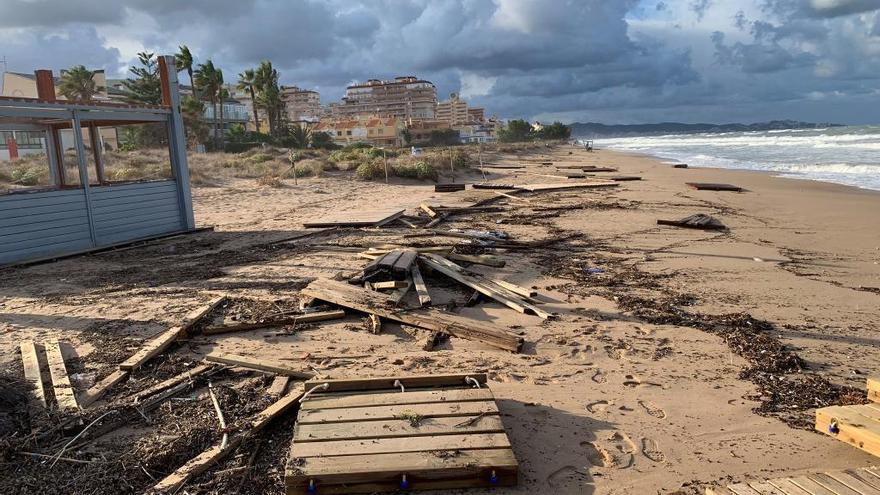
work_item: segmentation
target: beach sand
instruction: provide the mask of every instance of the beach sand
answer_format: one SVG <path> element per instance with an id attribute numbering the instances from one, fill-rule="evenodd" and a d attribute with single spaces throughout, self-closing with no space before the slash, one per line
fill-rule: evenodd
<path id="1" fill-rule="evenodd" d="M 840 386 L 863 388 L 867 375 L 880 373 L 880 193 L 832 184 L 774 177 L 766 173 L 713 169 L 678 169 L 649 157 L 560 146 L 527 156 L 505 155 L 492 161 L 529 164 L 527 169 L 492 170 L 490 180 L 507 183 L 554 182 L 555 167 L 539 165 L 537 161 L 617 167 L 620 172 L 600 175 L 637 175 L 643 178 L 612 189 L 554 191 L 523 196 L 529 201 L 504 200 L 507 213 L 460 217 L 440 227 L 502 229 L 519 241 L 579 233 L 586 237 L 555 248 L 497 253 L 507 261 L 505 268 L 473 267 L 479 271 L 539 290 L 544 307 L 562 314 L 559 321 L 545 322 L 491 302 L 460 310 L 463 315 L 522 330 L 526 343 L 523 354 L 511 354 L 454 337 L 430 353 L 420 350 L 427 332 L 387 324 L 381 336 L 364 332 L 359 317 L 323 324 L 288 336 L 264 338 L 265 331 L 195 338 L 174 352 L 198 357 L 214 349 L 297 361 L 307 353 L 338 356 L 310 364 L 327 377 L 487 371 L 521 468 L 520 486 L 485 493 L 633 494 L 700 493 L 704 484 L 873 465 L 878 459 L 808 429 L 811 409 L 769 416 L 752 411 L 762 405 L 755 381 L 739 377 L 747 363 L 716 333 L 682 325 L 650 323 L 631 306 L 632 298 L 662 302 L 679 295 L 677 309 L 693 314 L 745 313 L 773 324 L 768 332 L 803 359 L 809 372 Z M 64 338 L 75 346 L 74 362 L 83 386 L 109 372 L 114 358 L 136 350 L 140 340 L 161 331 L 197 305 L 203 290 L 271 300 L 293 297 L 311 278 L 353 274 L 366 262 L 350 252 L 296 246 L 332 243 L 351 245 L 396 241 L 409 230 L 343 231 L 269 249 L 260 245 L 299 233 L 302 222 L 336 210 L 399 207 L 413 213 L 422 200 L 439 205 L 468 195 L 435 193 L 429 183 L 363 183 L 342 172 L 277 189 L 257 186 L 250 179 L 193 191 L 197 222 L 217 230 L 139 247 L 0 272 L 0 345 L 5 365 L 20 368 L 17 346 L 21 339 Z M 717 233 L 656 225 L 657 219 L 678 219 L 697 213 L 711 214 L 731 229 Z M 428 281 L 437 301 L 468 299 L 452 282 Z M 696 191 L 685 182 L 722 182 L 746 188 L 743 193 Z M 542 214 L 533 209 L 564 204 L 584 207 Z M 148 426 L 128 432 L 137 439 L 150 435 Z M 477 172 L 456 179 L 481 180 Z"/>

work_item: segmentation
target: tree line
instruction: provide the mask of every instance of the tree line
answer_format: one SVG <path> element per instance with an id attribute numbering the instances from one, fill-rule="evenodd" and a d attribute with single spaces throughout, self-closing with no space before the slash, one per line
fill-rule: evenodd
<path id="1" fill-rule="evenodd" d="M 507 125 L 498 131 L 498 140 L 502 142 L 520 142 L 538 140 L 566 140 L 570 138 L 571 134 L 571 128 L 558 121 L 546 126 L 532 126 L 528 121 L 521 119 L 508 121 Z"/>

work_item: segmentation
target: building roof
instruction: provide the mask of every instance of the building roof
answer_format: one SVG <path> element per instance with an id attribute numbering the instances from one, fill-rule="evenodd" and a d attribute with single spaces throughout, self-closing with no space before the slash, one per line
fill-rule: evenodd
<path id="1" fill-rule="evenodd" d="M 432 82 L 422 79 L 418 79 L 413 76 L 407 76 L 403 77 L 398 77 L 393 80 L 385 80 L 371 79 L 364 83 L 353 84 L 347 87 L 347 89 L 366 88 L 377 86 L 381 86 L 402 85 L 420 83 L 426 83 L 434 86 Z"/>

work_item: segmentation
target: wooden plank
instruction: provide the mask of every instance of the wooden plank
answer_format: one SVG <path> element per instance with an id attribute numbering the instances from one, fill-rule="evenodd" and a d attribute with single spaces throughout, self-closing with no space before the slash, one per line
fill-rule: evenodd
<path id="1" fill-rule="evenodd" d="M 833 406 L 816 410 L 816 429 L 825 434 L 852 445 L 880 458 L 880 422 L 868 418 L 858 413 L 858 409 L 866 406 Z M 839 433 L 835 434 L 828 431 L 832 420 L 837 422 Z"/>
<path id="2" fill-rule="evenodd" d="M 304 222 L 303 227 L 308 228 L 341 227 L 360 227 L 381 226 L 395 220 L 404 214 L 406 210 L 392 209 L 380 209 L 378 210 L 353 210 L 336 212 L 335 214 L 312 222 Z"/>
<path id="3" fill-rule="evenodd" d="M 517 311 L 527 314 L 533 314 L 544 319 L 550 319 L 558 317 L 526 301 L 522 300 L 519 295 L 495 284 L 488 280 L 484 280 L 474 275 L 466 275 L 462 267 L 450 261 L 430 253 L 420 254 L 420 259 L 429 267 L 444 274 L 465 285 Z"/>
<path id="4" fill-rule="evenodd" d="M 467 434 L 421 437 L 409 437 L 386 439 L 352 440 L 296 443 L 292 443 L 291 456 L 299 458 L 334 456 L 342 456 L 398 453 L 432 451 L 510 448 L 510 443 L 505 433 L 491 433 L 489 434 Z"/>
<path id="5" fill-rule="evenodd" d="M 782 491 L 765 481 L 754 481 L 748 483 L 749 487 L 761 495 L 787 495 Z"/>
<path id="6" fill-rule="evenodd" d="M 221 444 L 216 444 L 198 456 L 192 459 L 160 481 L 150 489 L 150 493 L 175 493 L 191 479 L 203 473 L 235 449 L 249 436 L 258 432 L 274 419 L 295 405 L 304 393 L 300 385 L 283 397 L 250 419 L 247 424 L 249 428 L 230 437 L 227 445 L 224 449 Z"/>
<path id="7" fill-rule="evenodd" d="M 880 489 L 880 471 L 876 468 L 859 468 L 861 469 L 847 470 L 844 472 L 862 481 L 875 488 Z M 874 469 L 874 474 L 870 471 Z"/>
<path id="8" fill-rule="evenodd" d="M 450 215 L 447 211 L 443 213 L 441 213 L 423 226 L 424 229 L 432 228 L 445 220 Z"/>
<path id="9" fill-rule="evenodd" d="M 617 187 L 621 184 L 611 181 L 602 181 L 604 182 L 568 183 L 547 183 L 527 184 L 518 186 L 518 188 L 531 192 L 537 192 L 553 190 L 557 190 L 581 188 L 594 188 Z"/>
<path id="10" fill-rule="evenodd" d="M 416 262 L 411 267 L 411 277 L 421 306 L 431 306 L 431 298 L 426 285 Z"/>
<path id="11" fill-rule="evenodd" d="M 423 347 L 423 351 L 432 351 L 439 343 L 443 336 L 443 333 L 431 331 L 426 338 Z"/>
<path id="12" fill-rule="evenodd" d="M 74 411 L 79 409 L 74 391 L 67 372 L 59 340 L 55 340 L 44 344 L 48 364 L 55 397 L 58 408 L 63 411 Z"/>
<path id="13" fill-rule="evenodd" d="M 460 261 L 494 267 L 504 267 L 506 263 L 504 260 L 494 256 L 484 255 L 467 255 L 454 253 L 450 253 L 446 258 L 455 261 Z"/>
<path id="14" fill-rule="evenodd" d="M 826 488 L 822 485 L 806 476 L 801 476 L 797 477 L 792 477 L 791 480 L 794 484 L 814 495 L 838 495 L 833 491 Z"/>
<path id="15" fill-rule="evenodd" d="M 538 294 L 538 292 L 532 289 L 528 289 L 518 285 L 499 279 L 489 279 L 494 283 L 514 293 L 523 297 L 536 297 Z"/>
<path id="16" fill-rule="evenodd" d="M 310 313 L 288 318 L 273 319 L 259 322 L 250 322 L 209 327 L 205 328 L 202 333 L 205 335 L 213 335 L 279 326 L 285 326 L 303 323 L 308 323 L 340 319 L 346 316 L 344 310 L 336 310 L 332 311 Z"/>
<path id="17" fill-rule="evenodd" d="M 351 308 L 368 314 L 373 313 L 384 318 L 420 328 L 437 331 L 458 337 L 479 341 L 508 351 L 519 352 L 523 342 L 522 338 L 492 324 L 479 322 L 443 311 L 431 308 L 424 308 L 403 313 L 388 307 L 384 295 L 366 290 L 341 282 L 325 279 L 317 279 L 301 291 L 302 295 L 331 303 L 340 306 Z"/>
<path id="18" fill-rule="evenodd" d="M 369 314 L 369 329 L 372 334 L 381 334 L 382 324 L 381 319 L 375 314 Z"/>
<path id="19" fill-rule="evenodd" d="M 80 396 L 79 403 L 82 408 L 88 407 L 101 398 L 112 387 L 128 378 L 130 372 L 123 370 L 116 370 L 100 381 L 96 383 L 84 393 Z"/>
<path id="20" fill-rule="evenodd" d="M 128 371 L 136 369 L 153 357 L 161 353 L 177 339 L 185 334 L 193 325 L 219 305 L 226 300 L 226 296 L 213 297 L 206 305 L 195 309 L 184 316 L 179 326 L 172 327 L 153 339 L 145 345 L 132 356 L 119 365 L 119 369 Z"/>
<path id="21" fill-rule="evenodd" d="M 276 375 L 267 391 L 267 395 L 274 397 L 279 397 L 284 394 L 290 380 L 290 377 L 285 375 Z"/>
<path id="22" fill-rule="evenodd" d="M 414 284 L 409 281 L 407 281 L 406 285 L 402 288 L 396 289 L 388 295 L 388 299 L 389 303 L 395 306 L 399 305 L 409 291 L 410 291 Z"/>
<path id="23" fill-rule="evenodd" d="M 729 484 L 728 489 L 736 495 L 762 495 L 761 493 L 753 489 L 746 483 L 740 483 L 736 484 L 730 485 Z"/>
<path id="24" fill-rule="evenodd" d="M 831 477 L 824 473 L 815 473 L 807 476 L 812 480 L 818 483 L 838 495 L 866 495 L 859 491 L 850 487 Z"/>
<path id="25" fill-rule="evenodd" d="M 32 341 L 28 340 L 20 342 L 20 348 L 24 372 L 24 378 L 31 385 L 30 396 L 30 408 L 32 417 L 36 413 L 47 408 L 47 403 L 40 366 L 37 353 L 36 344 Z"/>
<path id="26" fill-rule="evenodd" d="M 409 274 L 411 266 L 414 264 L 419 254 L 417 251 L 408 249 L 403 251 L 400 257 L 397 259 L 392 267 L 392 272 L 396 275 L 405 277 Z"/>
<path id="27" fill-rule="evenodd" d="M 428 205 L 425 203 L 420 203 L 419 208 L 423 210 L 429 217 L 434 218 L 438 216 L 438 213 Z"/>
<path id="28" fill-rule="evenodd" d="M 689 182 L 685 184 L 697 190 L 723 191 L 742 192 L 743 190 L 741 187 L 729 184 L 717 183 L 703 183 Z"/>
<path id="29" fill-rule="evenodd" d="M 404 281 L 398 281 L 390 281 L 376 282 L 372 283 L 372 288 L 375 290 L 392 289 L 396 289 L 405 288 L 409 286 L 408 282 Z"/>
<path id="30" fill-rule="evenodd" d="M 192 379 L 202 374 L 215 368 L 214 364 L 201 364 L 191 369 L 183 372 L 175 376 L 158 383 L 142 391 L 132 395 L 129 399 L 131 402 L 138 403 L 155 394 L 171 388 L 186 381 L 192 381 Z"/>
<path id="31" fill-rule="evenodd" d="M 298 424 L 330 423 L 360 421 L 385 421 L 395 419 L 408 419 L 407 416 L 426 418 L 473 416 L 479 414 L 498 414 L 498 409 L 494 401 L 476 401 L 472 402 L 398 405 L 352 408 L 304 410 L 299 413 Z"/>
<path id="32" fill-rule="evenodd" d="M 705 491 L 706 495 L 736 495 L 731 491 L 724 487 L 713 486 L 711 487 L 707 487 Z"/>
<path id="33" fill-rule="evenodd" d="M 341 394 L 326 394 L 311 397 L 302 403 L 300 410 L 350 408 L 382 405 L 386 406 L 398 405 L 460 402 L 493 400 L 494 396 L 489 388 L 454 389 L 422 390 L 402 392 Z"/>
<path id="34" fill-rule="evenodd" d="M 394 391 L 399 390 L 399 386 L 394 383 L 399 381 L 406 389 L 440 387 L 471 387 L 472 385 L 466 382 L 466 378 L 471 378 L 477 381 L 481 386 L 487 383 L 487 375 L 483 373 L 476 373 L 472 374 L 445 374 L 423 375 L 408 375 L 388 377 L 379 377 L 346 379 L 310 380 L 305 383 L 306 390 L 327 384 L 327 388 L 322 389 L 322 393 L 337 392 L 348 392 L 374 390 L 385 390 Z"/>
<path id="35" fill-rule="evenodd" d="M 215 351 L 205 357 L 206 361 L 215 363 L 219 363 L 283 375 L 298 378 L 303 378 L 308 379 L 314 377 L 313 373 L 304 371 L 301 369 L 294 369 L 285 364 L 271 360 L 220 352 Z"/>
<path id="36" fill-rule="evenodd" d="M 825 473 L 823 475 L 831 478 L 838 482 L 843 484 L 849 488 L 854 490 L 862 495 L 880 495 L 880 486 L 870 484 L 855 476 L 844 471 L 835 471 L 831 472 Z"/>
<path id="37" fill-rule="evenodd" d="M 449 435 L 454 435 L 466 433 L 501 433 L 505 430 L 499 415 L 487 414 L 482 416 L 460 417 L 426 418 L 417 426 L 413 426 L 409 420 L 403 419 L 384 421 L 378 421 L 296 425 L 294 437 L 294 442 L 303 442 L 337 440 L 352 440 Z"/>
<path id="38" fill-rule="evenodd" d="M 481 486 L 511 486 L 517 483 L 517 461 L 511 449 L 489 449 L 485 450 L 467 450 L 444 456 L 431 452 L 315 458 L 302 459 L 291 457 L 288 463 L 285 481 L 287 493 L 305 494 L 310 481 L 314 481 L 320 493 L 368 493 L 378 491 L 395 491 L 398 487 L 402 474 L 406 474 L 411 489 L 445 489 Z M 494 470 L 497 480 L 493 484 L 489 478 Z"/>
<path id="39" fill-rule="evenodd" d="M 867 380 L 867 385 L 868 399 L 876 403 L 880 403 L 880 377 L 869 377 Z"/>
<path id="40" fill-rule="evenodd" d="M 783 479 L 774 479 L 768 481 L 771 485 L 781 490 L 787 495 L 811 495 L 811 493 L 798 486 L 792 482 L 790 478 L 785 478 Z"/>

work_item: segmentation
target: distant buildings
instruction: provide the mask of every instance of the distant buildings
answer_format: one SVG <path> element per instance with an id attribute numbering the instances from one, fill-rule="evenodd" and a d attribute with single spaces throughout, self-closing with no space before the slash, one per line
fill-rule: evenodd
<path id="1" fill-rule="evenodd" d="M 360 115 L 376 115 L 382 117 L 393 117 L 408 120 L 434 119 L 437 102 L 436 88 L 430 81 L 422 80 L 412 76 L 406 76 L 387 81 L 373 79 L 361 84 L 352 85 L 348 87 L 341 103 L 331 104 L 329 108 L 331 117 L 336 118 L 350 117 Z"/>
<path id="2" fill-rule="evenodd" d="M 281 86 L 282 95 L 281 96 L 285 106 L 288 120 L 292 122 L 318 122 L 322 113 L 320 94 L 315 91 L 302 89 L 296 86 Z"/>
<path id="3" fill-rule="evenodd" d="M 470 119 L 468 105 L 464 100 L 461 100 L 457 94 L 453 93 L 448 100 L 437 104 L 436 119 L 447 122 L 452 127 L 464 125 L 468 124 Z"/>
<path id="4" fill-rule="evenodd" d="M 404 146 L 403 132 L 405 128 L 403 121 L 395 117 L 384 117 L 360 115 L 351 118 L 335 119 L 322 119 L 312 130 L 316 132 L 324 132 L 328 134 L 335 144 L 343 146 L 361 142 L 377 146 Z"/>

